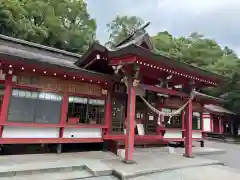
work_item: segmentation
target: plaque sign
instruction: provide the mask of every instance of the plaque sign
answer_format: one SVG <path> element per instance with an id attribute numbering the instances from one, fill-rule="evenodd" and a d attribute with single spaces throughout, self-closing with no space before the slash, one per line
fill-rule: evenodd
<path id="1" fill-rule="evenodd" d="M 63 91 L 63 92 L 80 93 L 90 95 L 98 96 L 102 96 L 102 89 L 100 86 L 93 84 L 78 82 L 71 81 L 67 80 L 63 80 L 55 78 L 48 77 L 42 76 L 34 76 L 31 74 L 21 73 L 17 78 L 17 84 L 21 85 L 25 85 L 34 87 L 52 90 Z"/>

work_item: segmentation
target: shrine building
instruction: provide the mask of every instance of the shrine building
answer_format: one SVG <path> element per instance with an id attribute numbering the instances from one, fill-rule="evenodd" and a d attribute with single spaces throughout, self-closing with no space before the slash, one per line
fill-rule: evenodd
<path id="1" fill-rule="evenodd" d="M 203 121 L 202 116 L 205 104 L 218 104 L 222 99 L 211 97 L 200 92 L 203 87 L 216 87 L 226 79 L 211 72 L 168 58 L 156 53 L 147 33 L 134 33 L 119 44 L 113 49 L 109 49 L 95 42 L 83 55 L 76 54 L 10 37 L 0 35 L 0 63 L 1 67 L 0 82 L 1 86 L 0 145 L 13 144 L 58 144 L 60 152 L 62 144 L 71 143 L 104 143 L 109 151 L 116 152 L 120 141 L 125 151 L 125 162 L 131 162 L 134 149 L 134 145 L 147 143 L 152 144 L 174 142 L 185 142 L 185 156 L 192 157 L 192 141 L 203 141 L 204 136 L 210 127 L 210 121 Z"/>

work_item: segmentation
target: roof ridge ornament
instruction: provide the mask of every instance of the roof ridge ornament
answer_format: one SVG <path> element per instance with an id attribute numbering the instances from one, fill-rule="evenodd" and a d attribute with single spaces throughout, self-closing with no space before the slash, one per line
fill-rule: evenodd
<path id="1" fill-rule="evenodd" d="M 141 34 L 138 36 L 146 34 L 145 28 L 149 26 L 150 24 L 150 22 L 148 22 L 142 26 L 141 27 L 134 30 L 133 30 L 132 34 L 131 32 L 129 36 L 128 36 L 115 46 L 116 49 L 117 47 L 117 49 L 121 46 L 131 41 L 136 38 L 136 34 L 139 33 Z"/>

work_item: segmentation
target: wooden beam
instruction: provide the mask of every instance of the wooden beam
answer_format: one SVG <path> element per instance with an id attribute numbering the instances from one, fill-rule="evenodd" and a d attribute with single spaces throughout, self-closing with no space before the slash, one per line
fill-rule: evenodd
<path id="1" fill-rule="evenodd" d="M 46 144 L 51 143 L 55 144 L 60 143 L 99 143 L 103 142 L 103 139 L 101 138 L 0 138 L 0 144 Z"/>
<path id="2" fill-rule="evenodd" d="M 136 62 L 137 59 L 136 56 L 127 56 L 125 57 L 111 58 L 109 61 L 109 65 L 114 66 L 127 64 L 131 64 L 135 62 Z"/>
<path id="3" fill-rule="evenodd" d="M 178 96 L 183 97 L 189 97 L 189 95 L 183 92 L 181 92 L 174 90 L 163 88 L 150 85 L 142 84 L 140 84 L 139 87 L 143 89 L 152 91 L 165 94 Z"/>

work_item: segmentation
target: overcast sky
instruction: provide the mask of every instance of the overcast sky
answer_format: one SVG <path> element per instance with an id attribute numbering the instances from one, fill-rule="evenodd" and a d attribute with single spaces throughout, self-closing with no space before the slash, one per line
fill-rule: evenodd
<path id="1" fill-rule="evenodd" d="M 240 55 L 240 0 L 86 0 L 88 4 L 88 10 L 92 17 L 96 19 L 97 23 L 97 37 L 103 44 L 108 38 L 108 33 L 105 25 L 110 22 L 118 15 L 132 15 L 141 17 L 144 21 L 150 21 L 151 23 L 147 30 L 151 36 L 160 31 L 167 30 L 175 36 L 184 36 L 188 35 L 192 32 L 199 32 L 210 38 L 214 39 L 223 46 L 226 45 L 233 49 Z"/>

